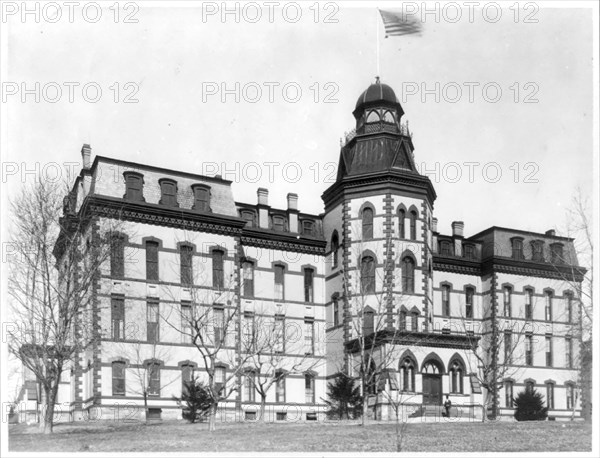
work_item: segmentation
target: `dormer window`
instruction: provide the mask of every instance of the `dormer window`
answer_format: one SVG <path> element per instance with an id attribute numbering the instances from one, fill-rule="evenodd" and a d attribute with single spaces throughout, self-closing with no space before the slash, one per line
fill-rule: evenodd
<path id="1" fill-rule="evenodd" d="M 563 253 L 563 244 L 559 243 L 554 243 L 550 245 L 551 255 L 551 262 L 554 264 L 560 264 L 564 262 Z"/>
<path id="2" fill-rule="evenodd" d="M 523 252 L 523 239 L 519 237 L 513 237 L 512 239 L 511 237 L 512 251 L 512 258 L 517 260 L 521 260 L 524 259 Z"/>
<path id="3" fill-rule="evenodd" d="M 302 230 L 304 235 L 314 236 L 315 234 L 315 226 L 314 221 L 310 220 L 305 220 L 303 221 L 302 222 Z"/>
<path id="4" fill-rule="evenodd" d="M 286 231 L 286 218 L 280 215 L 274 215 L 272 218 L 272 229 L 275 231 L 282 232 Z"/>
<path id="5" fill-rule="evenodd" d="M 123 176 L 124 175 L 126 187 L 126 192 L 124 196 L 125 199 L 133 201 L 139 201 L 141 202 L 145 201 L 143 194 L 143 186 L 144 182 L 142 173 L 136 172 L 131 171 L 129 172 L 124 172 Z"/>
<path id="6" fill-rule="evenodd" d="M 535 261 L 542 262 L 544 261 L 543 250 L 543 246 L 544 242 L 541 240 L 535 240 L 531 242 L 532 250 L 532 260 Z"/>
<path id="7" fill-rule="evenodd" d="M 199 211 L 206 212 L 211 212 L 210 201 L 211 194 L 209 185 L 200 184 L 196 184 L 192 186 L 194 197 L 194 203 L 192 209 Z"/>
<path id="8" fill-rule="evenodd" d="M 241 213 L 241 217 L 246 221 L 246 227 L 255 227 L 256 225 L 256 217 L 254 212 L 249 210 L 243 210 L 239 213 Z"/>
<path id="9" fill-rule="evenodd" d="M 168 206 L 177 207 L 179 206 L 177 200 L 177 183 L 175 180 L 164 178 L 159 180 L 159 184 L 161 189 L 161 198 L 159 204 Z"/>
<path id="10" fill-rule="evenodd" d="M 451 245 L 449 241 L 441 241 L 440 244 L 440 254 L 443 256 L 451 256 L 452 254 Z"/>
<path id="11" fill-rule="evenodd" d="M 465 244 L 464 247 L 464 255 L 465 259 L 470 260 L 474 260 L 476 259 L 475 252 L 475 246 L 470 244 Z"/>

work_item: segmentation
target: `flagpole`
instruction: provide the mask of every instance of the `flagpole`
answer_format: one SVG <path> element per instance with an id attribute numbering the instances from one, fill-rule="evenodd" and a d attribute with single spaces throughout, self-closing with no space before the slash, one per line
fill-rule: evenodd
<path id="1" fill-rule="evenodd" d="M 376 76 L 379 77 L 380 75 L 380 47 L 379 26 L 379 18 L 380 12 L 379 14 L 379 10 L 377 7 L 376 14 L 376 34 L 377 38 L 376 49 L 376 72 L 377 70 Z"/>

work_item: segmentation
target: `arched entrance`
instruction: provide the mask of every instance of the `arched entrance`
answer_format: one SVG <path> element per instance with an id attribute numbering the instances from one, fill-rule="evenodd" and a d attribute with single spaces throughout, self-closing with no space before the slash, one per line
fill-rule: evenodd
<path id="1" fill-rule="evenodd" d="M 439 358 L 429 358 L 425 360 L 421 369 L 423 392 L 423 404 L 432 405 L 441 405 L 443 396 L 442 385 L 442 375 L 444 370 L 441 361 L 436 360 Z"/>

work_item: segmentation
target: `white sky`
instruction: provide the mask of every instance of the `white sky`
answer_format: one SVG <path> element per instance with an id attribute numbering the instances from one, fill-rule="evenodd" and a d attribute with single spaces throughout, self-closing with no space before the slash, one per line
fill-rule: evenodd
<path id="1" fill-rule="evenodd" d="M 235 200 L 255 203 L 257 186 L 270 188 L 270 205 L 284 207 L 287 192 L 298 192 L 301 211 L 322 213 L 321 193 L 331 184 L 325 180 L 339 159 L 339 138 L 355 125 L 351 112 L 360 93 L 375 79 L 377 9 L 340 6 L 339 10 L 321 5 L 319 22 L 314 22 L 314 10 L 304 9 L 298 23 L 289 22 L 277 8 L 270 24 L 267 9 L 257 23 L 249 23 L 256 10 L 242 10 L 239 24 L 232 15 L 221 18 L 221 3 L 213 3 L 220 11 L 203 19 L 201 6 L 186 2 L 177 7 L 142 6 L 133 16 L 139 23 L 122 23 L 128 11 L 121 10 L 118 24 L 112 10 L 105 9 L 97 24 L 84 20 L 82 7 L 75 8 L 73 23 L 69 22 L 67 5 L 62 8 L 62 18 L 55 24 L 43 20 L 54 17 L 54 9 L 42 10 L 39 24 L 31 14 L 23 24 L 20 13 L 6 17 L 3 62 L 4 81 L 18 84 L 19 93 L 12 95 L 4 85 L 3 186 L 10 194 L 24 179 L 33 180 L 33 174 L 23 176 L 23 170 L 39 170 L 43 176 L 54 177 L 56 164 L 79 161 L 81 144 L 91 143 L 92 153 L 200 174 L 217 169 L 233 182 Z M 593 9 L 521 9 L 516 24 L 513 10 L 503 8 L 500 20 L 493 24 L 494 9 L 475 8 L 472 24 L 466 8 L 458 22 L 450 23 L 457 11 L 448 8 L 424 17 L 422 36 L 381 38 L 381 80 L 396 89 L 414 134 L 416 163 L 440 174 L 431 176 L 438 195 L 434 210 L 442 232 L 449 232 L 451 220 L 464 220 L 466 236 L 495 224 L 542 232 L 561 222 L 574 190 L 580 185 L 588 196 L 592 190 L 593 112 Z M 91 81 L 104 91 L 98 103 L 85 102 L 80 88 Z M 483 165 L 496 162 L 503 176 L 495 183 L 484 178 Z M 22 81 L 32 90 L 39 81 L 41 98 L 37 104 L 32 94 L 21 100 Z M 137 84 L 136 103 L 123 103 L 128 81 Z M 237 103 L 232 93 L 221 100 L 221 83 L 232 90 L 239 81 L 241 98 Z M 264 89 L 256 104 L 244 99 L 242 88 L 249 82 L 247 98 L 254 98 L 256 84 Z M 71 104 L 65 82 L 79 83 Z M 64 89 L 58 103 L 47 102 L 55 97 L 54 82 Z M 219 94 L 206 94 L 206 83 L 216 83 Z M 271 104 L 266 83 L 277 83 Z M 295 96 L 294 85 L 303 91 L 296 104 L 288 100 Z M 115 83 L 120 87 L 119 104 L 113 101 Z M 485 101 L 496 97 L 496 86 L 503 90 L 498 102 Z M 471 183 L 468 162 L 477 162 Z M 496 176 L 496 166 L 486 169 L 491 180 Z M 380 4 L 382 8 L 400 9 L 400 4 Z M 337 23 L 323 23 L 329 12 Z M 523 23 L 529 13 L 538 23 Z M 325 103 L 325 97 L 333 92 L 334 103 Z M 290 85 L 286 102 L 281 87 Z M 287 18 L 292 19 L 296 9 L 288 7 Z M 457 168 L 452 163 L 460 164 L 462 176 L 456 179 Z M 468 84 L 473 83 L 473 97 L 470 103 Z M 271 178 L 268 162 L 276 162 Z M 537 183 L 525 182 L 530 172 Z M 520 172 L 515 184 L 515 162 Z M 416 95 L 401 91 L 416 88 Z M 51 82 L 45 97 L 42 88 Z M 524 103 L 528 94 L 535 103 Z M 424 97 L 423 88 L 434 91 Z M 456 87 L 463 89 L 457 98 Z"/>

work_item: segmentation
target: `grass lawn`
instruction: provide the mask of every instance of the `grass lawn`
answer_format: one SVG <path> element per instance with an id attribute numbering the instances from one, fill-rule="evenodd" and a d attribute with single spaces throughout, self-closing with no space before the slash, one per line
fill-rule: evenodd
<path id="1" fill-rule="evenodd" d="M 241 423 L 217 424 L 217 432 L 209 433 L 206 424 L 188 424 L 183 422 L 167 421 L 152 424 L 106 422 L 65 424 L 55 425 L 55 434 L 47 436 L 39 433 L 37 427 L 22 425 L 11 425 L 9 431 L 9 450 L 16 452 L 32 451 L 73 452 L 89 451 L 94 452 L 196 452 L 201 451 L 224 452 L 238 451 L 309 452 L 396 452 L 394 423 L 370 424 L 365 427 L 352 423 L 283 424 Z M 528 451 L 552 452 L 591 451 L 591 425 L 582 423 L 536 422 L 466 423 L 408 423 L 403 440 L 403 451 L 420 452 L 508 452 Z"/>

